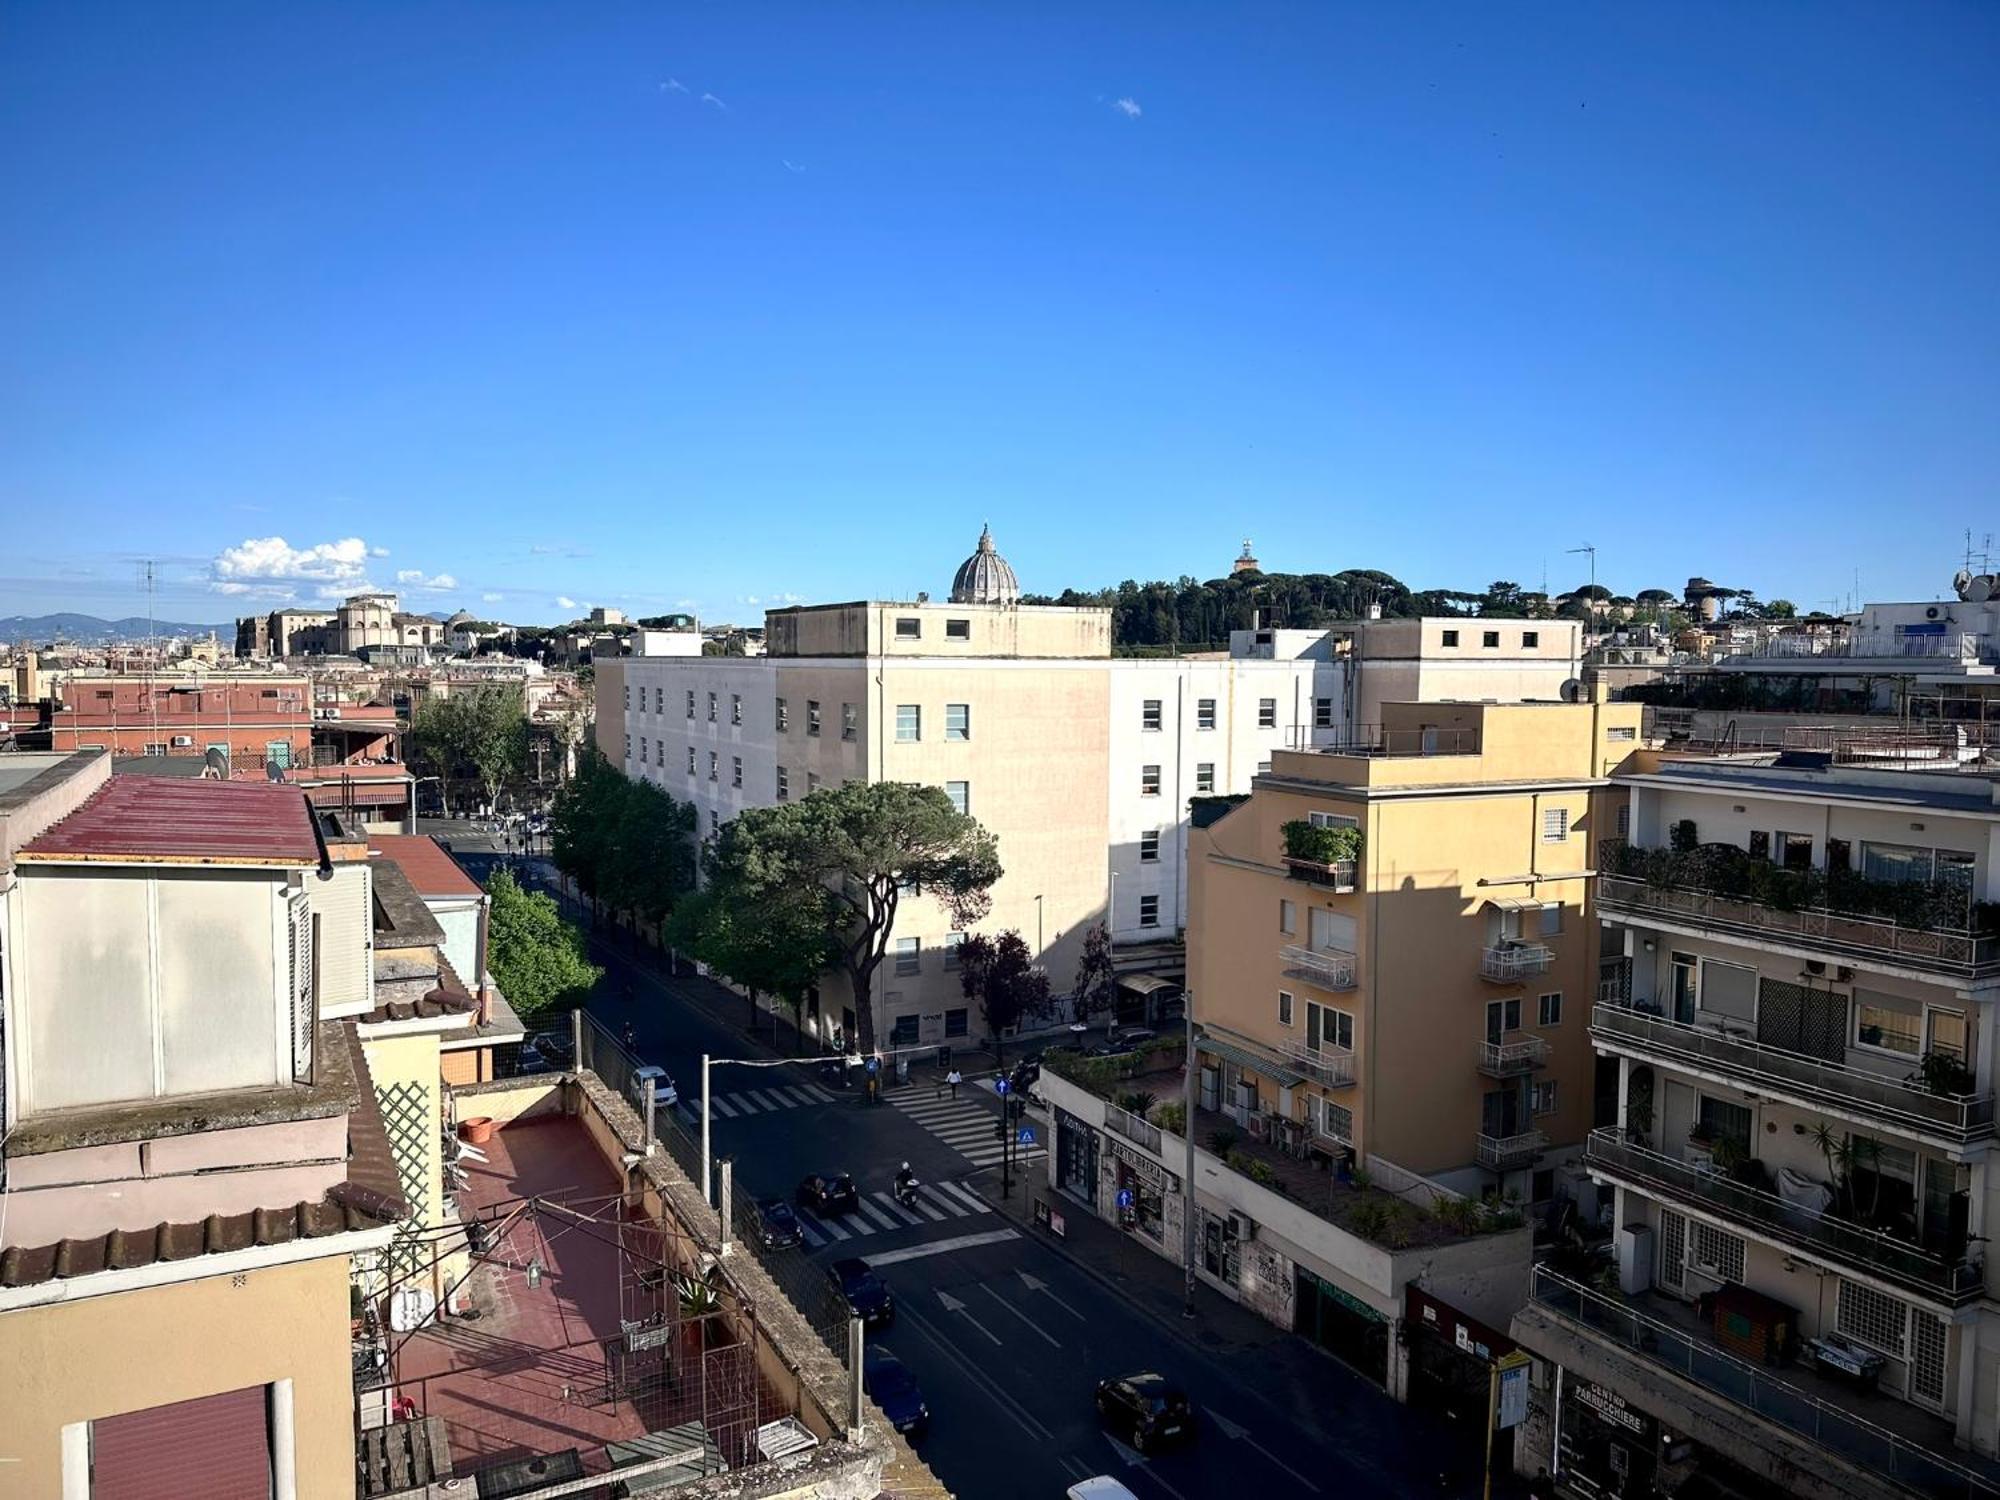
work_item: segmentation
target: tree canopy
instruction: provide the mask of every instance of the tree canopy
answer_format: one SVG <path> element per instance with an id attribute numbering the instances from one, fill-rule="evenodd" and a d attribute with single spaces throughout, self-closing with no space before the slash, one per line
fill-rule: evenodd
<path id="1" fill-rule="evenodd" d="M 784 1000 L 792 1009 L 796 1028 L 802 1033 L 805 1000 L 822 973 L 841 961 L 830 896 L 820 892 L 760 892 L 713 868 L 706 886 L 677 906 L 669 924 L 669 940 L 749 992 L 753 1008 L 758 995 L 769 994 Z"/>
<path id="2" fill-rule="evenodd" d="M 584 936 L 562 918 L 554 899 L 542 892 L 524 892 L 507 870 L 493 873 L 485 888 L 491 898 L 488 961 L 497 984 L 517 1012 L 526 1017 L 553 1007 L 579 1005 L 604 971 L 589 961 Z"/>
<path id="3" fill-rule="evenodd" d="M 943 903 L 960 929 L 972 926 L 990 907 L 989 889 L 1002 873 L 994 837 L 971 817 L 957 811 L 940 788 L 879 781 L 821 789 L 800 800 L 746 810 L 720 830 L 712 844 L 712 868 L 718 883 L 761 906 L 823 891 L 822 917 L 853 989 L 859 1045 L 864 1054 L 876 1050 L 871 981 L 885 954 L 902 891 L 916 888 Z"/>
<path id="4" fill-rule="evenodd" d="M 523 696 L 519 688 L 493 685 L 426 698 L 413 715 L 408 736 L 413 760 L 439 778 L 446 805 L 450 806 L 452 788 L 469 781 L 478 787 L 488 804 L 495 802 L 502 787 L 522 774 L 525 767 L 528 728 Z"/>
<path id="5" fill-rule="evenodd" d="M 1049 977 L 1034 964 L 1033 954 L 1019 932 L 1009 929 L 993 937 L 970 934 L 959 944 L 959 976 L 963 995 L 978 1006 L 998 1058 L 1003 1031 L 1019 1024 L 1023 1018 L 1046 1010 L 1050 997 Z"/>
<path id="6" fill-rule="evenodd" d="M 588 751 L 580 757 L 576 774 L 558 790 L 550 812 L 551 848 L 557 867 L 574 878 L 586 896 L 651 923 L 662 922 L 694 885 L 697 859 L 696 808 L 673 798 L 653 783 L 627 777 L 600 754 Z"/>

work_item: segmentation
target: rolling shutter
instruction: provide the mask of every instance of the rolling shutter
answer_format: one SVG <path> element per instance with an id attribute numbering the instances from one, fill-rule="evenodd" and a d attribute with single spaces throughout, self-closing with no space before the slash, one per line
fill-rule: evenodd
<path id="1" fill-rule="evenodd" d="M 272 1474 L 266 1386 L 257 1386 L 98 1420 L 91 1424 L 91 1500 L 271 1500 Z"/>

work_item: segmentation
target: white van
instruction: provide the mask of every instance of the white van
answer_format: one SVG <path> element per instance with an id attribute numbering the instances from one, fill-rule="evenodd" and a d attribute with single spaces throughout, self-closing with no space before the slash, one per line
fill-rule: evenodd
<path id="1" fill-rule="evenodd" d="M 1133 1491 L 1116 1479 L 1108 1476 L 1098 1476 L 1083 1480 L 1072 1486 L 1066 1492 L 1067 1500 L 1139 1500 Z"/>

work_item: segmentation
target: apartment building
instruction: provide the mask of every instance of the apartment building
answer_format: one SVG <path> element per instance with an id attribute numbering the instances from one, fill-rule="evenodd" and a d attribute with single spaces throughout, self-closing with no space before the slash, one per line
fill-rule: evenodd
<path id="1" fill-rule="evenodd" d="M 222 674 L 173 674 L 71 673 L 56 680 L 44 707 L 40 730 L 44 748 L 58 753 L 101 748 L 118 755 L 145 755 L 201 759 L 210 748 L 224 750 L 234 766 L 305 765 L 310 759 L 312 724 L 310 682 L 303 676 L 255 672 Z"/>
<path id="2" fill-rule="evenodd" d="M 1547 1465 L 1577 1494 L 1666 1495 L 1701 1474 L 1813 1496 L 2000 1494 L 2000 1340 L 1986 1240 L 1995 1215 L 1992 1146 L 2000 955 L 1990 904 L 2000 897 L 2000 784 L 1983 772 L 1893 769 L 1880 764 L 1878 736 L 1802 752 L 1704 757 L 1645 752 L 1615 778 L 1627 805 L 1597 856 L 1605 952 L 1590 1037 L 1614 1081 L 1583 1161 L 1605 1197 L 1616 1275 L 1554 1261 L 1537 1269 L 1532 1299 L 1513 1322 L 1513 1335 L 1548 1363 L 1522 1453 L 1523 1465 Z"/>
<path id="3" fill-rule="evenodd" d="M 0 978 L 4 978 L 4 1150 L 0 1159 L 0 1359 L 7 1417 L 0 1427 L 0 1490 L 7 1494 L 160 1500 L 247 1494 L 348 1500 L 354 1493 L 354 1410 L 349 1333 L 350 1262 L 386 1253 L 407 1210 L 368 1062 L 354 1030 L 316 1014 L 313 886 L 330 878 L 331 856 L 300 791 L 279 785 L 109 775 L 109 755 L 11 756 L 0 772 Z"/>
<path id="4" fill-rule="evenodd" d="M 1388 704 L 1451 701 L 1486 702 L 1571 701 L 1581 696 L 1583 625 L 1575 620 L 1489 619 L 1450 617 L 1387 619 L 1378 617 L 1329 627 L 1332 652 L 1346 667 L 1339 722 L 1348 736 L 1372 738 Z"/>

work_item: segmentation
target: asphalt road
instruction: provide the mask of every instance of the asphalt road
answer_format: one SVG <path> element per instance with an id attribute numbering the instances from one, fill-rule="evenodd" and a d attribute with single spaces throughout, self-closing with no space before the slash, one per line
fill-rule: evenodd
<path id="1" fill-rule="evenodd" d="M 818 1244 L 794 1251 L 820 1264 L 858 1253 L 875 1264 L 897 1297 L 896 1322 L 870 1338 L 894 1350 L 920 1381 L 933 1416 L 919 1448 L 942 1481 L 965 1500 L 1062 1495 L 1069 1484 L 1093 1474 L 1116 1474 L 1143 1500 L 1200 1500 L 1231 1495 L 1381 1497 L 1479 1494 L 1462 1442 L 1435 1419 L 1398 1404 L 1335 1361 L 1286 1338 L 1287 1359 L 1219 1355 L 1174 1335 L 1060 1251 L 985 1208 L 966 1180 L 994 1190 L 971 1160 L 897 1104 L 936 1096 L 927 1076 L 870 1107 L 856 1090 L 832 1089 L 813 1063 L 793 1068 L 714 1067 L 712 1133 L 717 1155 L 733 1158 L 738 1179 L 760 1196 L 787 1196 L 808 1171 L 852 1172 L 868 1206 L 862 1215 L 806 1222 Z M 683 1090 L 696 1093 L 703 1051 L 719 1058 L 769 1055 L 742 1030 L 676 998 L 676 986 L 615 942 L 597 944 L 607 972 L 588 1008 L 615 1029 L 631 1021 L 643 1059 L 664 1066 Z M 1098 1379 L 1154 1369 L 1185 1387 L 1202 1419 L 1199 1437 L 1189 1447 L 1142 1460 L 1100 1430 L 1091 1400 Z M 928 1190 L 914 1226 L 888 1202 L 896 1168 L 907 1159 Z M 477 876 L 490 865 L 460 823 L 442 830 Z M 967 1087 L 966 1107 L 999 1111 L 990 1093 Z"/>

